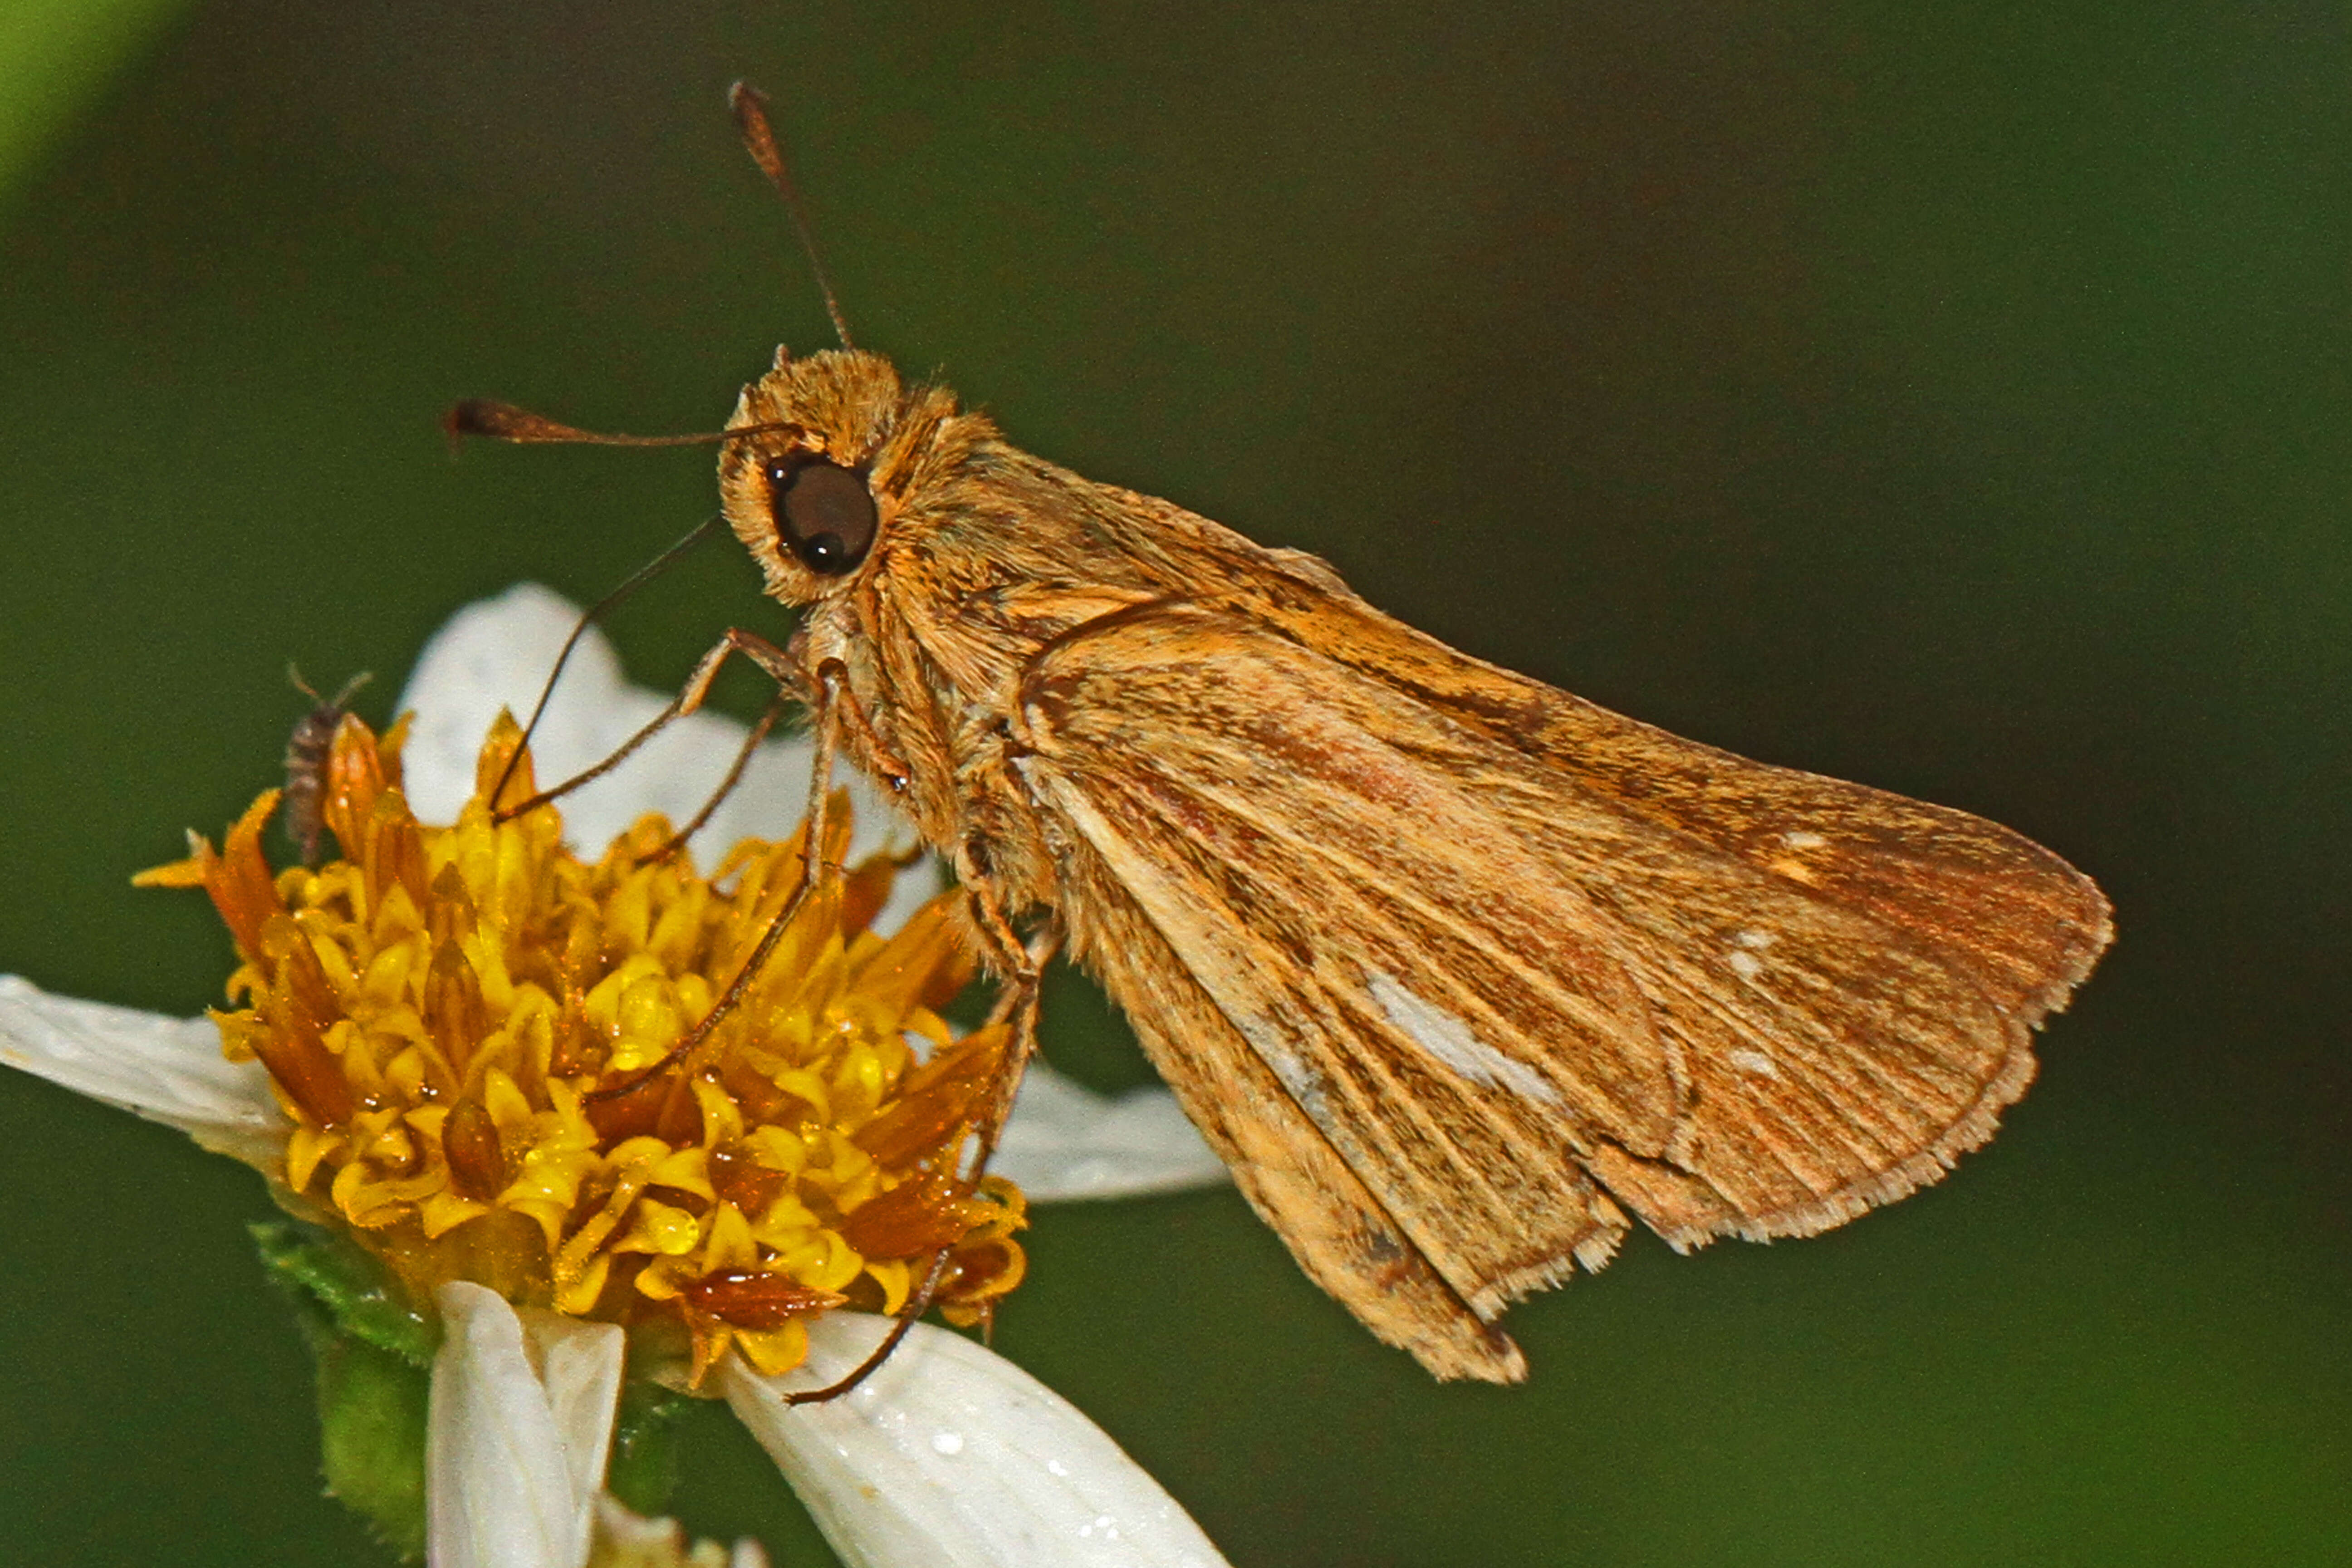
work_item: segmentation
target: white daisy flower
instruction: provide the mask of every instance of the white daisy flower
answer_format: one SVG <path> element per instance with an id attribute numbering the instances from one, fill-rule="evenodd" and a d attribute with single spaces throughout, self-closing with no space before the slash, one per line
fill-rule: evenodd
<path id="1" fill-rule="evenodd" d="M 797 913 L 738 1008 L 698 1046 L 691 1078 L 670 1055 L 771 922 L 800 864 L 797 844 L 739 845 L 710 882 L 649 855 L 667 831 L 643 812 L 685 819 L 728 769 L 744 731 L 707 712 L 673 725 L 640 758 L 562 802 L 576 843 L 608 848 L 593 863 L 561 843 L 551 812 L 496 823 L 485 801 L 515 742 L 510 726 L 476 752 L 500 707 L 524 711 L 577 611 L 528 584 L 459 614 L 426 650 L 402 704 L 417 715 L 404 746 L 348 725 L 336 744 L 327 816 L 348 858 L 314 871 L 270 869 L 258 847 L 268 796 L 226 838 L 151 879 L 207 890 L 238 939 L 237 1009 L 185 1020 L 47 994 L 19 977 L 0 977 L 0 1060 L 168 1125 L 263 1171 L 289 1212 L 360 1242 L 409 1298 L 438 1309 L 425 1449 L 425 1551 L 436 1568 L 581 1568 L 586 1563 L 759 1564 L 757 1545 L 687 1547 L 673 1525 L 638 1520 L 603 1494 L 628 1349 L 668 1380 L 729 1399 L 850 1564 L 1218 1564 L 1223 1560 L 1182 1510 L 1096 1426 L 1004 1359 L 959 1334 L 919 1323 L 884 1365 L 841 1399 L 793 1406 L 787 1393 L 827 1385 L 859 1365 L 927 1275 L 951 1321 L 983 1321 L 1026 1266 L 1013 1236 L 1028 1200 L 1111 1197 L 1216 1182 L 1223 1171 L 1161 1089 L 1104 1098 L 1033 1065 L 990 1177 L 975 1187 L 954 1166 L 1003 1031 L 955 1037 L 931 1010 L 968 973 L 929 875 L 893 877 L 878 848 L 890 817 L 870 792 L 856 804 L 862 837 L 825 847 L 858 869 Z M 609 645 L 590 635 L 532 743 L 548 777 L 565 777 L 633 733 L 667 699 L 625 685 Z M 806 796 L 808 747 L 769 742 L 701 838 L 718 844 L 793 819 Z"/>

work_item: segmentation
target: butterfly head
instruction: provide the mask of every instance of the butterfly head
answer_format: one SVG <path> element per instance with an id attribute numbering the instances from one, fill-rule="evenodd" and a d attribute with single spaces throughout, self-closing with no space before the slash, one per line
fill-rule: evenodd
<path id="1" fill-rule="evenodd" d="M 808 604 L 845 589 L 880 555 L 908 498 L 935 470 L 941 432 L 958 419 L 953 395 L 940 388 L 906 386 L 888 359 L 856 349 L 827 351 L 797 360 L 780 348 L 772 371 L 745 389 L 729 426 L 757 430 L 724 445 L 719 462 L 720 494 L 730 525 L 761 566 L 768 594 L 790 605 Z"/>

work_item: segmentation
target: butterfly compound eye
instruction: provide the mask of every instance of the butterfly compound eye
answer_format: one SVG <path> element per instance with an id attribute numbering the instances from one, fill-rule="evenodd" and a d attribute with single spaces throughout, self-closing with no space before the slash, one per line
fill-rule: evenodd
<path id="1" fill-rule="evenodd" d="M 866 555 L 877 530 L 878 511 L 861 475 L 825 459 L 773 459 L 766 467 L 772 514 L 782 538 L 808 569 L 822 575 L 835 575 L 854 569 Z"/>

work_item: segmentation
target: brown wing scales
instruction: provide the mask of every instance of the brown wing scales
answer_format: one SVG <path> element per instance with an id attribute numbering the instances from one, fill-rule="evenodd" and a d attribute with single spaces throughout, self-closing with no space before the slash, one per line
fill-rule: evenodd
<path id="1" fill-rule="evenodd" d="M 1233 1171 L 1241 1192 L 1291 1250 L 1306 1273 L 1387 1342 L 1407 1351 L 1437 1376 L 1516 1383 L 1526 1375 L 1525 1360 L 1507 1336 L 1475 1315 L 1398 1226 L 1396 1219 L 1319 1132 L 1184 968 L 1140 910 L 1107 887 L 1086 901 L 1095 972 L 1129 1009 L 1140 1038 L 1188 1115 Z"/>
<path id="2" fill-rule="evenodd" d="M 1445 650 L 1351 601 L 1325 606 L 1410 642 L 1374 659 L 1339 659 L 1252 616 L 1177 605 L 1128 613 L 1058 639 L 1028 672 L 1015 730 L 1019 772 L 1068 847 L 1061 907 L 1077 949 L 1136 1022 L 1156 1060 L 1309 1270 L 1372 1327 L 1450 1374 L 1496 1375 L 1430 1329 L 1446 1311 L 1424 1283 L 1409 1312 L 1385 1287 L 1381 1246 L 1331 1243 L 1390 1227 L 1455 1300 L 1457 1342 L 1523 1291 L 1605 1262 L 1625 1224 L 1612 1194 L 1675 1245 L 1818 1230 L 1930 1180 L 1984 1136 L 2032 1075 L 2027 1033 L 2105 942 L 2105 907 L 2086 880 L 2037 846 L 1968 816 L 1742 760 L 1674 738 Z M 1172 1003 L 1139 935 L 1197 992 Z M 1324 1152 L 1351 1178 L 1318 1195 L 1332 1172 L 1299 1176 Z M 1221 1073 L 1253 1086 L 1235 1114 Z M 1280 1155 L 1293 1134 L 1318 1152 Z"/>
<path id="3" fill-rule="evenodd" d="M 1484 1316 L 1499 1310 L 1498 1283 L 1548 1271 L 1622 1219 L 1592 1212 L 1593 1189 L 1567 1153 L 1559 1119 L 1569 1108 L 1566 1091 L 1535 1071 L 1528 1089 L 1492 1089 L 1429 1057 L 1380 1014 L 1346 942 L 1310 931 L 1318 917 L 1339 914 L 1339 896 L 1310 866 L 1290 868 L 1301 902 L 1276 912 L 1247 894 L 1253 868 L 1223 858 L 1232 847 L 1203 856 L 1194 834 L 1213 814 L 1197 801 L 1179 815 L 1160 809 L 1156 791 L 1131 779 L 1076 781 L 1066 753 L 1032 758 L 1024 771 L 1045 804 L 1067 820 L 1102 862 L 1105 901 L 1131 901 L 1277 1090 L 1374 1194 L 1428 1264 Z M 1198 1071 L 1192 1037 L 1168 1029 L 1130 989 L 1127 954 L 1087 918 L 1097 900 L 1064 893 L 1075 948 L 1104 980 L 1179 1077 Z M 1392 959 L 1438 1007 L 1470 1005 L 1466 993 L 1434 975 L 1448 949 L 1432 937 L 1423 966 Z M 1388 942 L 1422 940 L 1410 933 L 1391 933 Z"/>

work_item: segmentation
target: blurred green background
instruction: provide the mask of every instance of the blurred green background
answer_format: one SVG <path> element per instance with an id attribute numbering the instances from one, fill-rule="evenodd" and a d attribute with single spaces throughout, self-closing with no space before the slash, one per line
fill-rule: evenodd
<path id="1" fill-rule="evenodd" d="M 526 577 L 593 596 L 709 510 L 708 455 L 476 449 L 453 465 L 434 424 L 453 396 L 490 394 L 607 428 L 708 429 L 782 341 L 814 349 L 830 336 L 781 214 L 736 145 L 720 92 L 739 74 L 774 91 L 847 310 L 864 342 L 945 375 L 1034 451 L 1334 559 L 1368 597 L 1461 646 L 1701 739 L 1984 812 L 2058 847 L 2111 889 L 2121 943 L 2047 1042 L 2042 1083 L 1948 1184 L 1819 1240 L 1675 1258 L 1655 1242 L 1512 1317 L 1535 1369 L 1524 1389 L 1436 1387 L 1316 1293 L 1230 1192 L 1045 1215 L 998 1341 L 1143 1458 L 1240 1565 L 2343 1563 L 2352 1560 L 2352 1065 L 2347 1056 L 2352 623 L 2352 28 L 2345 5 L 1082 5 L 9 4 L 0 17 L 0 963 L 60 991 L 188 1013 L 215 997 L 227 950 L 199 901 L 125 884 L 269 783 L 298 700 L 282 672 L 383 674 L 360 707 L 380 719 L 419 642 L 458 605 Z M 0 1078 L 0 1561 L 342 1565 L 382 1560 L 319 1486 L 306 1361 L 241 1229 L 268 1208 L 257 1179 L 164 1131 L 15 1076 Z M 682 1512 L 704 1532 L 756 1531 L 785 1563 L 827 1560 L 774 1473 L 718 1410 L 694 1425 Z M 730 550 L 652 589 L 617 627 L 641 678 L 675 680 L 722 625 L 779 626 Z M 1104 1006 L 1075 982 L 1054 995 L 1048 1048 L 1109 1085 L 1142 1072 Z"/>

